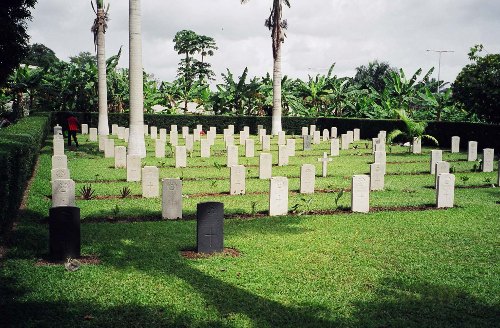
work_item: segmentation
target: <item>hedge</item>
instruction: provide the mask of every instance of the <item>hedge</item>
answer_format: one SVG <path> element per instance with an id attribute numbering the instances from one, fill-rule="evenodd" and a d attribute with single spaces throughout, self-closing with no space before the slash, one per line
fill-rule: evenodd
<path id="1" fill-rule="evenodd" d="M 0 176 L 0 217 L 0 234 L 3 234 L 11 225 L 16 215 L 22 200 L 25 189 L 29 180 L 33 173 L 39 153 L 39 151 L 47 135 L 50 125 L 50 120 L 48 115 L 42 115 L 29 117 L 22 119 L 15 124 L 0 130 L 0 161 L 1 165 Z"/>

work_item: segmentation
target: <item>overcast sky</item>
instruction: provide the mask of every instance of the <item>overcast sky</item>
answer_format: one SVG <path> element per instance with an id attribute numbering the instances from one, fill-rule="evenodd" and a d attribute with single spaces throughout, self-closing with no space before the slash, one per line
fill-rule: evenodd
<path id="1" fill-rule="evenodd" d="M 435 65 L 437 76 L 438 54 L 426 52 L 426 49 L 445 50 L 455 50 L 450 54 L 443 54 L 440 76 L 446 81 L 453 81 L 463 66 L 469 63 L 467 56 L 469 48 L 475 44 L 482 43 L 488 53 L 500 53 L 500 0 L 291 0 L 292 7 L 284 9 L 284 18 L 288 20 L 289 28 L 283 50 L 283 73 L 292 77 L 305 78 L 309 75 L 324 74 L 332 63 L 336 63 L 335 73 L 339 76 L 354 76 L 356 66 L 364 65 L 375 59 L 388 62 L 393 66 L 403 68 L 408 75 L 420 68 L 427 70 Z M 173 49 L 173 38 L 176 32 L 187 29 L 213 37 L 216 41 L 219 49 L 210 61 L 218 78 L 228 68 L 238 77 L 247 65 L 250 75 L 262 76 L 272 71 L 272 58 L 270 32 L 264 27 L 264 20 L 268 17 L 271 0 L 252 0 L 242 6 L 238 0 L 142 0 L 143 38 L 143 68 L 160 80 L 174 80 L 179 56 Z M 82 51 L 94 51 L 93 38 L 90 29 L 95 16 L 90 5 L 90 0 L 38 0 L 29 29 L 32 43 L 42 43 L 52 49 L 60 59 L 66 60 Z M 121 45 L 125 46 L 119 66 L 128 67 L 128 0 L 108 0 L 111 4 L 109 28 L 106 34 L 106 49 L 108 57 L 116 53 Z"/>

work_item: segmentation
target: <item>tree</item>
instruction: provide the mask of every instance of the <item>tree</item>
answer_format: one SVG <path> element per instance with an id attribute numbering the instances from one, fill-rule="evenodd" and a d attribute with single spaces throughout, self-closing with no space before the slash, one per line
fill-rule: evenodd
<path id="1" fill-rule="evenodd" d="M 23 59 L 22 63 L 31 66 L 36 66 L 42 68 L 47 69 L 59 61 L 54 52 L 54 51 L 42 44 L 34 44 L 28 46 L 28 50 L 27 55 L 25 59 Z"/>
<path id="2" fill-rule="evenodd" d="M 128 154 L 140 156 L 142 158 L 146 157 L 146 151 L 144 135 L 144 108 L 143 99 L 144 95 L 143 88 L 142 46 L 141 17 L 141 4 L 140 0 L 129 0 L 129 74 L 130 96 L 130 131 L 128 147 Z"/>
<path id="3" fill-rule="evenodd" d="M 421 121 L 422 122 L 417 122 L 413 120 L 406 114 L 405 110 L 401 109 L 402 110 L 396 110 L 395 112 L 404 123 L 405 129 L 403 130 L 396 129 L 389 133 L 387 139 L 390 143 L 397 138 L 400 137 L 404 138 L 407 141 L 411 142 L 416 139 L 426 139 L 431 141 L 437 145 L 439 144 L 436 138 L 430 135 L 424 133 L 428 123 Z"/>
<path id="4" fill-rule="evenodd" d="M 491 122 L 500 123 L 500 54 L 490 54 L 480 58 L 476 53 L 481 49 L 476 49 L 472 48 L 469 56 L 474 62 L 464 67 L 457 77 L 452 86 L 454 100 L 463 103 L 471 115 L 475 115 L 484 120 Z"/>
<path id="5" fill-rule="evenodd" d="M 281 118 L 282 114 L 281 95 L 281 83 L 282 79 L 281 66 L 281 48 L 286 36 L 284 32 L 287 28 L 287 21 L 282 19 L 282 9 L 283 2 L 287 7 L 291 7 L 289 0 L 273 0 L 273 6 L 272 6 L 269 18 L 265 22 L 265 26 L 271 31 L 273 58 L 273 102 L 272 125 L 272 134 L 277 135 L 282 129 Z M 250 0 L 241 0 L 241 3 L 245 3 Z"/>
<path id="6" fill-rule="evenodd" d="M 28 50 L 28 45 L 29 37 L 27 33 L 27 21 L 31 20 L 31 14 L 30 10 L 36 4 L 36 0 L 4 0 L 0 6 L 0 85 L 4 83 L 9 75 L 19 64 L 26 55 Z"/>
<path id="7" fill-rule="evenodd" d="M 372 88 L 380 93 L 384 90 L 386 84 L 384 78 L 388 78 L 391 72 L 397 72 L 397 69 L 391 68 L 388 62 L 380 62 L 377 60 L 368 63 L 368 67 L 363 65 L 356 68 L 356 74 L 354 78 L 354 82 L 362 89 L 368 89 Z"/>
<path id="8" fill-rule="evenodd" d="M 107 85 L 106 59 L 105 54 L 105 35 L 109 18 L 108 14 L 109 10 L 109 3 L 106 9 L 103 0 L 95 0 L 96 4 L 96 9 L 94 6 L 92 1 L 91 4 L 96 16 L 91 31 L 94 36 L 94 42 L 97 53 L 98 81 L 98 106 L 99 110 L 98 121 L 98 135 L 109 135 L 108 114 Z"/>

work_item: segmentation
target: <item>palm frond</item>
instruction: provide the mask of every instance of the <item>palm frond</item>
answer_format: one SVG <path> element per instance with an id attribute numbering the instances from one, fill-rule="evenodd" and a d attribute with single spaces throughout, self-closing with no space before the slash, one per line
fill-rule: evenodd
<path id="1" fill-rule="evenodd" d="M 398 137 L 402 135 L 407 135 L 404 132 L 398 129 L 391 131 L 387 137 L 387 141 L 388 143 L 392 143 L 393 140 Z"/>
<path id="2" fill-rule="evenodd" d="M 426 135 L 422 135 L 421 138 L 424 138 L 433 142 L 437 145 L 435 146 L 439 146 L 439 144 L 438 140 L 434 137 L 430 135 L 424 134 Z"/>

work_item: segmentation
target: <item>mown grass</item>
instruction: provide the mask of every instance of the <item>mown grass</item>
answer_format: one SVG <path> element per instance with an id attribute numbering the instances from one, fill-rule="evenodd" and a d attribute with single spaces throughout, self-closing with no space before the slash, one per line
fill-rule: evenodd
<path id="1" fill-rule="evenodd" d="M 161 217 L 160 199 L 115 199 L 77 200 L 82 213 L 82 252 L 86 255 L 98 255 L 101 265 L 86 265 L 72 274 L 60 266 L 35 266 L 36 260 L 48 252 L 48 228 L 42 223 L 50 205 L 50 163 L 51 149 L 48 143 L 42 150 L 38 172 L 29 194 L 28 204 L 12 237 L 10 249 L 0 271 L 1 287 L 0 320 L 7 326 L 58 327 L 93 326 L 270 327 L 493 327 L 498 325 L 500 293 L 499 212 L 500 188 L 456 188 L 456 208 L 447 210 L 405 211 L 386 211 L 367 214 L 301 215 L 225 220 L 225 246 L 237 248 L 242 254 L 237 258 L 219 256 L 195 260 L 184 259 L 179 251 L 195 247 L 196 222 L 191 220 L 123 223 L 84 223 L 88 221 L 126 218 Z M 267 211 L 269 182 L 258 180 L 258 158 L 248 159 L 247 196 L 227 196 L 229 169 L 216 169 L 214 162 L 223 164 L 222 143 L 218 142 L 214 150 L 221 155 L 214 158 L 200 159 L 196 149 L 184 170 L 173 168 L 173 158 L 147 158 L 142 164 L 162 166 L 161 177 L 184 177 L 184 214 L 193 216 L 197 202 L 222 201 L 228 214 L 251 214 L 253 204 L 258 213 Z M 328 147 L 327 142 L 306 153 L 299 150 L 288 167 L 273 167 L 273 175 L 290 176 L 290 207 L 299 203 L 302 211 L 334 208 L 334 198 L 340 189 L 350 187 L 350 176 L 368 172 L 372 156 L 361 141 L 357 150 L 342 151 L 329 168 L 330 176 L 324 180 L 317 160 Z M 429 148 L 421 155 L 408 154 L 406 148 L 393 146 L 388 158 L 388 173 L 385 191 L 371 193 L 372 207 L 428 206 L 435 203 L 434 179 L 429 174 Z M 68 152 L 71 175 L 77 182 L 77 189 L 90 182 L 99 196 L 118 196 L 122 187 L 129 186 L 135 196 L 141 194 L 140 183 L 125 183 L 126 171 L 112 168 L 113 160 L 104 159 L 83 136 L 79 152 Z M 465 161 L 467 155 L 444 152 L 444 160 L 451 160 L 457 176 L 457 185 L 484 186 L 488 181 L 496 181 L 496 173 L 472 172 L 473 164 Z M 316 189 L 334 190 L 305 196 L 298 194 L 300 165 L 306 163 L 316 164 Z M 346 192 L 337 205 L 348 208 L 351 196 Z M 152 142 L 148 142 L 148 156 L 152 156 Z M 246 165 L 247 159 L 240 157 L 240 163 Z M 467 176 L 470 180 L 462 181 L 459 176 Z M 199 195 L 212 192 L 219 195 Z"/>

